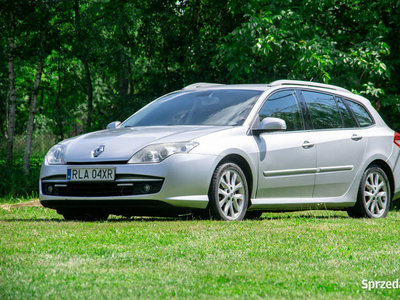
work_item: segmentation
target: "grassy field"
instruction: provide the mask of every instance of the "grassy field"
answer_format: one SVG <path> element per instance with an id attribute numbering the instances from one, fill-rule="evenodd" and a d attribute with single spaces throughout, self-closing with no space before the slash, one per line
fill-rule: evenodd
<path id="1" fill-rule="evenodd" d="M 10 208 L 0 209 L 0 299 L 235 299 L 400 299 L 400 289 L 363 289 L 362 281 L 395 281 L 400 278 L 400 212 L 394 210 L 383 220 L 350 219 L 343 212 L 314 211 L 274 214 L 264 214 L 261 220 L 237 222 L 197 221 L 143 218 L 127 219 L 112 216 L 107 222 L 66 222 L 53 211 L 39 207 Z"/>

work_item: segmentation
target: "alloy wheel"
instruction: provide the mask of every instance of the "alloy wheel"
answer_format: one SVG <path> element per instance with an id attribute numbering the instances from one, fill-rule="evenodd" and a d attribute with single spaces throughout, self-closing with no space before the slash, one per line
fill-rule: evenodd
<path id="1" fill-rule="evenodd" d="M 242 212 L 244 208 L 245 202 L 245 189 L 243 179 L 240 174 L 236 171 L 232 169 L 227 169 L 222 174 L 219 181 L 218 190 L 219 206 L 223 215 L 228 219 L 233 220 L 237 219 Z"/>
<path id="2" fill-rule="evenodd" d="M 364 198 L 365 206 L 366 210 L 370 213 L 372 217 L 377 218 L 381 217 L 385 213 L 388 203 L 388 186 L 386 181 L 383 175 L 379 171 L 374 171 L 369 174 L 366 179 L 364 187 Z"/>

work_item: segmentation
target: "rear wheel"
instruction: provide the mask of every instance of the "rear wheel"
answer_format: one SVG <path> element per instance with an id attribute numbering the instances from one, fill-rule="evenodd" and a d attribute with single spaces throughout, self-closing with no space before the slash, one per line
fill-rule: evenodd
<path id="1" fill-rule="evenodd" d="M 349 216 L 357 218 L 385 218 L 390 208 L 391 191 L 389 181 L 384 171 L 379 166 L 373 165 L 368 168 L 363 174 L 358 193 L 357 201 L 354 207 L 349 208 L 348 211 Z"/>
<path id="2" fill-rule="evenodd" d="M 215 219 L 237 221 L 242 220 L 245 216 L 248 205 L 248 187 L 246 178 L 243 172 L 239 166 L 233 163 L 226 163 L 219 166 L 214 172 L 209 192 L 209 197 L 210 201 L 209 206 L 212 215 Z"/>

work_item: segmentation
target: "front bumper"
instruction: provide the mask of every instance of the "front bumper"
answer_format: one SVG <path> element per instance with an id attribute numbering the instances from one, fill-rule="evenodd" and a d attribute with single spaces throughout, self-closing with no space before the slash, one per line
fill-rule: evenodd
<path id="1" fill-rule="evenodd" d="M 208 203 L 208 191 L 213 173 L 220 159 L 219 156 L 186 153 L 173 155 L 162 162 L 157 164 L 119 164 L 95 165 L 91 164 L 78 166 L 70 165 L 48 165 L 45 161 L 42 166 L 39 185 L 40 193 L 40 200 L 43 206 L 59 210 L 64 210 L 80 208 L 106 210 L 111 212 L 129 210 L 150 210 L 161 210 L 198 209 L 205 209 Z M 101 167 L 115 167 L 116 179 L 112 182 L 94 182 L 82 183 L 67 181 L 67 167 L 90 168 Z M 152 183 L 153 188 L 148 192 L 143 192 L 142 188 L 145 183 Z M 50 194 L 46 190 L 48 185 L 52 185 L 54 193 Z M 118 185 L 122 192 L 112 190 Z M 107 194 L 108 186 L 110 186 L 109 194 Z M 99 194 L 97 190 L 103 190 Z M 130 186 L 132 190 L 128 192 Z M 95 188 L 98 183 L 98 189 Z"/>

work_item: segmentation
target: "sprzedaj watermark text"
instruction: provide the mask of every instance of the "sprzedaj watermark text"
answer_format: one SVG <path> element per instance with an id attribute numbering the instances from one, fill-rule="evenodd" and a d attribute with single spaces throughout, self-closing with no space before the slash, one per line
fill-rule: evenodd
<path id="1" fill-rule="evenodd" d="M 373 289 L 399 289 L 400 284 L 399 283 L 399 279 L 397 279 L 394 281 L 373 281 L 364 279 L 363 281 L 362 279 L 362 289 L 367 289 L 370 291 Z"/>

